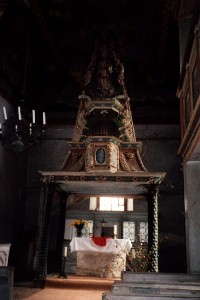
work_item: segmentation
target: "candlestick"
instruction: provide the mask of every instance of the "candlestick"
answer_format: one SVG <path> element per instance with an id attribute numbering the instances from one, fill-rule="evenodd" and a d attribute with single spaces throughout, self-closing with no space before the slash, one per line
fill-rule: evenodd
<path id="1" fill-rule="evenodd" d="M 18 108 L 18 119 L 21 120 L 21 109 L 19 105 Z"/>
<path id="2" fill-rule="evenodd" d="M 7 118 L 6 107 L 3 107 L 4 119 L 7 120 Z"/>
<path id="3" fill-rule="evenodd" d="M 35 110 L 32 110 L 32 123 L 35 124 Z"/>
<path id="4" fill-rule="evenodd" d="M 63 258 L 62 261 L 62 267 L 59 275 L 58 278 L 62 277 L 66 279 L 67 279 L 67 276 L 65 271 L 66 257 L 66 256 L 61 257 Z"/>

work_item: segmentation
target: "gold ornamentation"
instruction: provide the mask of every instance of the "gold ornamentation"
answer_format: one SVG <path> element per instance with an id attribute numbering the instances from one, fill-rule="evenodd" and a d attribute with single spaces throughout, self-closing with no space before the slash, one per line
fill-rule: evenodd
<path id="1" fill-rule="evenodd" d="M 104 176 L 99 176 L 95 177 L 96 182 L 97 181 L 101 181 L 100 182 L 106 181 L 106 177 Z"/>
<path id="2" fill-rule="evenodd" d="M 121 166 L 123 171 L 125 171 L 130 172 L 131 170 L 127 162 L 123 152 L 121 151 L 119 155 L 120 164 Z"/>
<path id="3" fill-rule="evenodd" d="M 138 150 L 133 150 L 131 149 L 127 151 L 120 151 L 120 164 L 123 171 L 131 172 L 132 171 L 146 171 L 146 169 L 143 164 L 139 154 Z"/>
<path id="4" fill-rule="evenodd" d="M 70 166 L 69 171 L 80 171 L 82 168 L 84 164 L 85 160 L 85 151 L 80 158 L 78 157 L 77 153 L 72 156 L 74 156 L 73 158 L 71 168 Z"/>

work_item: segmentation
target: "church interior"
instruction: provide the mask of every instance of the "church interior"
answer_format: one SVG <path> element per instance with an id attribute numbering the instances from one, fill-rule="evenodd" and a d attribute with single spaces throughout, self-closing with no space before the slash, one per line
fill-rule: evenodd
<path id="1" fill-rule="evenodd" d="M 122 278 L 130 282 L 129 277 L 143 272 L 147 277 L 152 274 L 184 274 L 190 276 L 200 276 L 200 256 L 199 218 L 200 210 L 199 188 L 200 168 L 200 28 L 200 4 L 198 0 L 143 0 L 139 1 L 123 0 L 80 1 L 48 0 L 0 0 L 0 225 L 0 281 L 4 288 L 5 273 L 12 278 L 9 289 L 0 288 L 0 295 L 11 294 L 12 287 L 16 282 L 32 281 L 37 287 L 43 285 L 49 274 L 58 274 L 62 277 L 73 276 L 94 276 L 102 278 Z M 102 247 L 116 247 L 116 242 L 121 252 L 110 253 Z M 109 299 L 116 299 L 114 294 Z"/>

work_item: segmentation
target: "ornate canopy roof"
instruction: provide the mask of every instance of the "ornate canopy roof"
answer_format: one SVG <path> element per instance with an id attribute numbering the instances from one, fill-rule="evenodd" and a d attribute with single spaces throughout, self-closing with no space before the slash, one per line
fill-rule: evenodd
<path id="1" fill-rule="evenodd" d="M 59 171 L 53 172 L 39 172 L 44 176 L 45 180 L 53 180 L 61 185 L 63 189 L 71 193 L 102 194 L 136 194 L 145 192 L 145 186 L 154 183 L 158 183 L 163 180 L 165 173 L 156 173 L 148 172 L 143 163 L 140 154 L 142 144 L 137 142 L 129 103 L 129 98 L 125 87 L 124 68 L 117 51 L 117 46 L 113 36 L 103 31 L 97 35 L 94 45 L 94 48 L 88 68 L 84 77 L 82 86 L 83 90 L 79 97 L 80 104 L 76 122 L 71 143 L 67 143 L 68 150 L 64 161 Z"/>

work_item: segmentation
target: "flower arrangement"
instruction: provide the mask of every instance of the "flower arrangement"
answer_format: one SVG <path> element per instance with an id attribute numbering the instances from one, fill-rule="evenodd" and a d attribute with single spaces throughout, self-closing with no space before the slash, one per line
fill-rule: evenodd
<path id="1" fill-rule="evenodd" d="M 75 220 L 70 224 L 73 226 L 78 229 L 82 229 L 85 225 L 88 225 L 88 221 L 82 219 L 80 220 Z"/>

